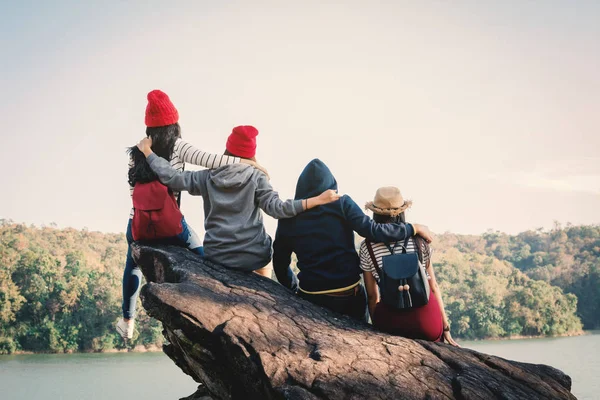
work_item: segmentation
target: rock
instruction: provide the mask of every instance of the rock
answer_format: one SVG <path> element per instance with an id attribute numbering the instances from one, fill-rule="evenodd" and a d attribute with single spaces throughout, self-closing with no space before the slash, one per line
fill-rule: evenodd
<path id="1" fill-rule="evenodd" d="M 509 399 L 575 399 L 570 390 L 572 381 L 566 374 L 552 367 L 511 361 L 470 350 L 456 348 L 443 344 L 411 340 L 378 332 L 370 327 L 304 301 L 277 283 L 254 274 L 229 270 L 201 259 L 186 249 L 171 246 L 155 247 L 133 244 L 134 255 L 148 282 L 142 289 L 143 305 L 150 315 L 163 323 L 165 336 L 169 343 L 164 346 L 164 352 L 187 374 L 206 387 L 189 398 L 201 398 L 207 394 L 214 399 Z"/>
<path id="2" fill-rule="evenodd" d="M 203 384 L 200 384 L 195 392 L 191 395 L 184 398 L 180 398 L 179 400 L 214 400 L 208 394 L 208 392 L 206 388 Z"/>

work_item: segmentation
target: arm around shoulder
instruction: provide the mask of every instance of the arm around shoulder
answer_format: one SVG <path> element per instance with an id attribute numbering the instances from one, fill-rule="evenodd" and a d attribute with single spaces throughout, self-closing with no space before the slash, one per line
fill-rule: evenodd
<path id="1" fill-rule="evenodd" d="M 174 191 L 187 191 L 193 195 L 203 195 L 205 191 L 205 176 L 208 172 L 207 170 L 195 171 L 179 171 L 173 168 L 168 161 L 153 153 L 147 156 L 147 161 L 152 169 L 157 175 L 160 181 L 169 188 Z"/>
<path id="2" fill-rule="evenodd" d="M 263 173 L 258 174 L 257 186 L 255 194 L 255 197 L 259 207 L 267 214 L 272 217 L 278 219 L 287 218 L 291 218 L 303 211 L 303 206 L 301 200 L 288 200 L 284 201 L 279 198 L 279 194 L 272 187 Z"/>
<path id="3" fill-rule="evenodd" d="M 345 218 L 355 232 L 373 242 L 386 242 L 403 240 L 407 237 L 414 235 L 414 230 L 411 224 L 397 223 L 380 224 L 375 222 L 361 210 L 359 206 L 348 196 L 344 196 L 343 201 L 343 209 Z"/>
<path id="4" fill-rule="evenodd" d="M 233 164 L 241 162 L 240 158 L 232 156 L 215 154 L 203 151 L 195 147 L 189 143 L 181 139 L 178 139 L 175 146 L 175 151 L 179 157 L 183 162 L 211 169 L 218 168 L 222 166 Z"/>

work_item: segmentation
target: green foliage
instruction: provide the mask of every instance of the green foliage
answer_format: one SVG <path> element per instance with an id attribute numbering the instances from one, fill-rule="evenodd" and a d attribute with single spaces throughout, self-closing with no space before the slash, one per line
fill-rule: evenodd
<path id="1" fill-rule="evenodd" d="M 491 231 L 481 236 L 444 234 L 437 237 L 434 246 L 434 265 L 454 334 L 464 338 L 506 337 L 517 335 L 558 335 L 578 331 L 584 326 L 590 329 L 600 329 L 600 226 L 557 227 L 551 231 L 535 230 L 512 236 Z M 41 352 L 105 351 L 124 348 L 123 341 L 113 327 L 121 313 L 121 282 L 127 245 L 124 235 L 43 227 L 37 228 L 0 219 L 0 354 L 9 354 L 19 350 Z M 147 316 L 140 305 L 132 345 L 161 345 L 163 339 L 159 322 Z"/>
<path id="2" fill-rule="evenodd" d="M 577 314 L 581 319 L 585 329 L 600 329 L 600 225 L 575 226 L 567 225 L 564 229 L 557 223 L 554 228 L 549 231 L 538 230 L 524 232 L 515 236 L 498 233 L 489 233 L 483 236 L 488 255 L 500 245 L 508 250 L 501 259 L 510 263 L 533 279 L 542 280 L 560 288 L 566 293 L 573 293 L 578 299 Z"/>
<path id="3" fill-rule="evenodd" d="M 523 335 L 530 336 L 563 334 L 581 330 L 581 324 L 575 314 L 576 308 L 576 299 L 564 294 L 561 289 L 552 286 L 545 282 L 533 280 L 514 268 L 509 263 L 501 261 L 492 256 L 462 252 L 453 247 L 444 250 L 443 246 L 434 259 L 434 267 L 439 285 L 442 291 L 448 315 L 453 327 L 453 331 L 457 336 L 470 339 L 481 338 L 494 338 Z"/>
<path id="4" fill-rule="evenodd" d="M 17 345 L 12 338 L 4 337 L 0 337 L 0 355 L 10 354 L 16 351 L 17 349 Z"/>
<path id="5" fill-rule="evenodd" d="M 453 331 L 466 338 L 499 337 L 518 335 L 561 335 L 580 330 L 582 326 L 586 329 L 600 329 L 600 226 L 569 226 L 562 228 L 557 224 L 551 231 L 540 230 L 529 231 L 513 236 L 497 232 L 489 232 L 481 236 L 444 234 L 438 237 L 434 246 L 437 252 L 434 258 L 434 267 L 444 295 L 447 310 L 453 325 Z"/>
<path id="6" fill-rule="evenodd" d="M 8 354 L 18 351 L 48 352 L 103 351 L 124 348 L 124 341 L 113 329 L 121 313 L 121 280 L 127 246 L 124 235 L 108 234 L 70 229 L 36 228 L 0 220 L 0 354 Z M 142 307 L 138 307 L 137 333 L 131 344 L 151 345 L 162 343 L 160 324 L 146 315 Z"/>

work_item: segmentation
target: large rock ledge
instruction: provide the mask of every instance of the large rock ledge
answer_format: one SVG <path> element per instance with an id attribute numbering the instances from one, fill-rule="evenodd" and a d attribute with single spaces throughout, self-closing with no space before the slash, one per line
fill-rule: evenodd
<path id="1" fill-rule="evenodd" d="M 275 282 L 257 275 L 232 271 L 202 260 L 187 250 L 175 247 L 153 247 L 134 244 L 134 256 L 149 283 L 142 288 L 142 304 L 151 316 L 162 321 L 168 343 L 163 350 L 186 374 L 204 385 L 209 396 L 215 399 L 528 399 L 573 399 L 570 376 L 550 366 L 521 363 L 441 344 L 406 339 L 377 332 L 369 327 L 303 301 Z M 200 391 L 189 398 L 200 398 Z"/>

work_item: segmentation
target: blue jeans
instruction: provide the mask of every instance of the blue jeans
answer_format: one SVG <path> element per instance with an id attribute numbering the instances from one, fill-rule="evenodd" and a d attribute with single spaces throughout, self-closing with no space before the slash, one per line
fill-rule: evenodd
<path id="1" fill-rule="evenodd" d="M 126 237 L 128 244 L 128 248 L 125 267 L 122 284 L 123 301 L 122 304 L 123 317 L 126 319 L 134 318 L 138 296 L 141 287 L 142 273 L 132 257 L 130 246 L 134 241 L 133 239 L 131 226 L 132 220 L 129 219 L 126 232 Z M 165 239 L 165 242 L 171 243 L 187 247 L 194 252 L 203 257 L 204 255 L 202 244 L 198 236 L 186 222 L 184 217 L 182 220 L 183 232 L 173 238 Z"/>

